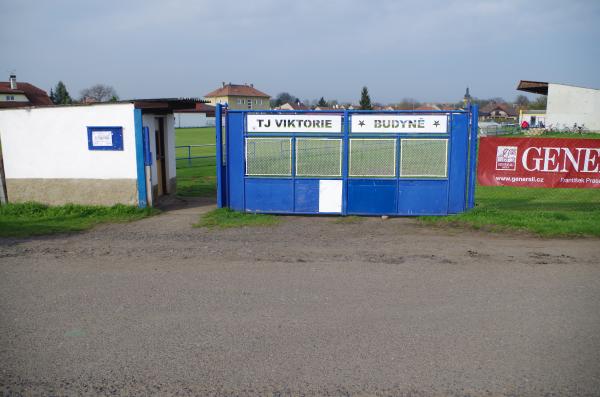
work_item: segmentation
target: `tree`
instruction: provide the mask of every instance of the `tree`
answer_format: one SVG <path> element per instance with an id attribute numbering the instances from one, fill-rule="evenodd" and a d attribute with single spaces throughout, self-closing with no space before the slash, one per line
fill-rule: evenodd
<path id="1" fill-rule="evenodd" d="M 547 105 L 547 96 L 542 95 L 537 97 L 534 101 L 530 102 L 529 107 L 529 109 L 538 109 L 536 110 L 546 109 Z"/>
<path id="2" fill-rule="evenodd" d="M 277 107 L 282 105 L 286 103 L 290 103 L 291 104 L 296 102 L 297 100 L 295 97 L 290 94 L 286 92 L 281 92 L 283 93 L 278 94 L 274 101 L 273 99 L 271 103 L 272 107 Z"/>
<path id="3" fill-rule="evenodd" d="M 71 104 L 73 101 L 68 92 L 65 85 L 62 81 L 59 81 L 53 91 L 51 88 L 50 98 L 54 104 Z"/>
<path id="4" fill-rule="evenodd" d="M 522 108 L 526 108 L 529 104 L 529 99 L 524 95 L 518 95 L 515 100 L 515 104 L 520 107 Z"/>
<path id="5" fill-rule="evenodd" d="M 403 98 L 401 102 L 395 106 L 400 110 L 413 110 L 418 107 L 422 104 L 415 99 L 413 98 Z"/>
<path id="6" fill-rule="evenodd" d="M 117 101 L 119 98 L 115 89 L 111 86 L 106 85 L 102 84 L 97 84 L 81 91 L 81 101 L 84 102 L 89 101 L 98 102 Z"/>
<path id="7" fill-rule="evenodd" d="M 368 91 L 368 89 L 365 85 L 362 89 L 361 93 L 361 97 L 359 105 L 361 110 L 372 110 L 371 100 Z"/>
<path id="8" fill-rule="evenodd" d="M 321 97 L 318 102 L 317 105 L 320 107 L 327 107 L 330 105 L 326 102 L 328 101 L 325 101 L 324 97 Z"/>

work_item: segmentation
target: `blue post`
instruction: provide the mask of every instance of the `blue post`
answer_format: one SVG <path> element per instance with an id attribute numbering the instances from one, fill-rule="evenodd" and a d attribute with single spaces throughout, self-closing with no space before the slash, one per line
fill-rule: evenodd
<path id="1" fill-rule="evenodd" d="M 222 174 L 221 170 L 222 168 L 222 147 L 223 149 L 222 140 L 222 105 L 217 103 L 215 112 L 216 124 L 216 167 L 215 167 L 217 175 L 217 208 L 223 208 L 223 202 L 222 191 L 223 187 Z"/>
<path id="2" fill-rule="evenodd" d="M 470 110 L 471 121 L 469 143 L 469 162 L 468 199 L 467 208 L 470 209 L 475 207 L 475 191 L 477 176 L 476 172 L 477 162 L 478 129 L 478 105 L 472 105 Z"/>
<path id="3" fill-rule="evenodd" d="M 191 145 L 188 145 L 188 166 L 192 167 L 191 151 Z"/>
<path id="4" fill-rule="evenodd" d="M 134 118 L 135 140 L 136 156 L 137 174 L 138 208 L 147 208 L 147 191 L 145 171 L 144 148 L 144 143 L 142 119 L 142 113 L 141 109 L 134 109 Z"/>
<path id="5" fill-rule="evenodd" d="M 342 216 L 347 214 L 348 183 L 348 170 L 349 148 L 349 114 L 348 110 L 344 110 L 343 133 L 342 168 Z"/>

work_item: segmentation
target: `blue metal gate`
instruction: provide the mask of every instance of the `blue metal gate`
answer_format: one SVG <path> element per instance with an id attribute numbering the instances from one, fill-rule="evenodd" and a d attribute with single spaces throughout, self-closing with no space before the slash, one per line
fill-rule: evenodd
<path id="1" fill-rule="evenodd" d="M 217 105 L 217 164 L 218 206 L 246 212 L 312 214 L 369 215 L 443 215 L 463 212 L 474 205 L 475 159 L 477 140 L 477 107 L 461 111 L 440 111 L 428 112 L 394 111 L 389 112 L 357 111 L 324 112 L 318 111 L 238 111 Z"/>

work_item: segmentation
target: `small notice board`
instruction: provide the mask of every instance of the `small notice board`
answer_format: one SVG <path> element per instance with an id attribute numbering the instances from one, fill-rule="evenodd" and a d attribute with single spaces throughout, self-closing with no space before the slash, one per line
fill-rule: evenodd
<path id="1" fill-rule="evenodd" d="M 99 126 L 87 126 L 88 144 L 88 150 L 98 150 L 121 151 L 123 150 L 123 128 L 114 126 L 105 127 Z"/>

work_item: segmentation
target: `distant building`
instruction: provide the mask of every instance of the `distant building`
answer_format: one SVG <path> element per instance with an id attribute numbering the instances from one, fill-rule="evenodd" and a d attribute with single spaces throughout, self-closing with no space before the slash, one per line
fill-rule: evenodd
<path id="1" fill-rule="evenodd" d="M 548 127 L 560 129 L 567 127 L 572 128 L 575 124 L 582 126 L 591 131 L 600 131 L 600 89 L 580 87 L 563 84 L 533 81 L 521 80 L 516 90 L 518 90 L 547 96 L 547 103 L 545 119 L 547 129 Z"/>
<path id="2" fill-rule="evenodd" d="M 480 109 L 479 114 L 480 119 L 487 120 L 493 119 L 494 120 L 512 120 L 516 121 L 518 116 L 516 109 L 512 106 L 506 103 L 503 103 L 492 101 Z"/>
<path id="3" fill-rule="evenodd" d="M 270 95 L 267 94 L 254 88 L 253 84 L 245 84 L 241 85 L 237 84 L 226 84 L 223 82 L 221 87 L 206 94 L 205 97 L 209 102 L 210 105 L 223 104 L 227 103 L 230 109 L 237 110 L 266 110 L 270 109 Z"/>
<path id="4" fill-rule="evenodd" d="M 181 128 L 208 127 L 215 126 L 215 107 L 202 103 L 197 103 L 194 109 L 188 109 L 178 110 L 174 112 L 175 120 L 175 128 Z"/>
<path id="5" fill-rule="evenodd" d="M 298 102 L 292 103 L 285 103 L 280 106 L 275 108 L 277 110 L 309 110 L 311 109 L 299 101 Z"/>
<path id="6" fill-rule="evenodd" d="M 438 106 L 434 104 L 424 104 L 426 105 L 422 105 L 414 109 L 416 111 L 438 111 L 442 109 Z"/>
<path id="7" fill-rule="evenodd" d="M 17 82 L 15 74 L 11 74 L 8 82 L 0 82 L 0 108 L 13 108 L 35 106 L 49 106 L 53 104 L 46 92 L 35 86 L 29 83 L 23 82 Z"/>
<path id="8" fill-rule="evenodd" d="M 531 110 L 521 109 L 519 113 L 519 126 L 524 122 L 522 121 L 527 121 L 530 127 L 535 128 L 544 128 L 546 125 L 546 110 Z"/>

